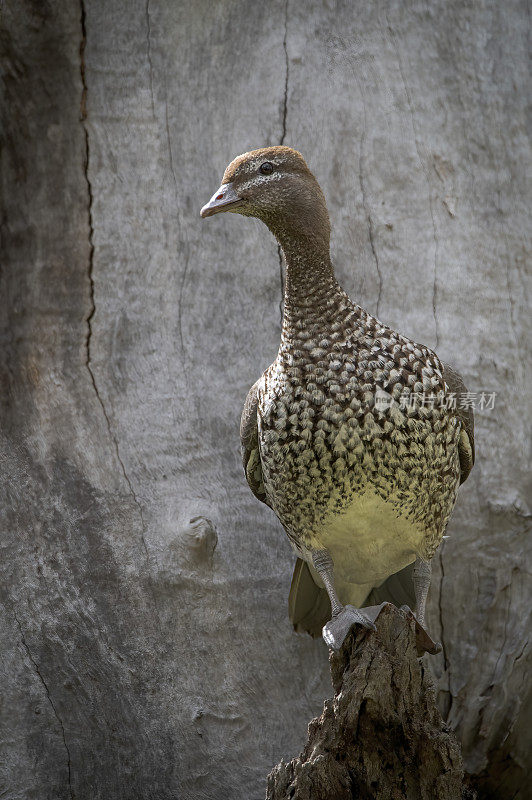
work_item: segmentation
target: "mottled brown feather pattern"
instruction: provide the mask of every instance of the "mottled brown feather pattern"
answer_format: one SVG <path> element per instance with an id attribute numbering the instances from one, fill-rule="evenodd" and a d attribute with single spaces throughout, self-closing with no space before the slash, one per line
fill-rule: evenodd
<path id="1" fill-rule="evenodd" d="M 461 435 L 459 443 L 459 452 L 461 468 L 461 478 L 460 483 L 463 483 L 469 475 L 474 464 L 475 458 L 474 431 L 474 416 L 472 407 L 467 407 L 461 402 L 460 395 L 465 395 L 467 391 L 465 384 L 460 374 L 449 365 L 442 362 L 442 370 L 444 379 L 450 393 L 455 395 L 457 404 L 457 409 L 456 413 L 466 435 L 466 442 Z"/>
<path id="2" fill-rule="evenodd" d="M 313 536 L 331 510 L 330 499 L 340 488 L 335 507 L 339 514 L 351 504 L 354 496 L 371 484 L 378 494 L 393 505 L 397 514 L 406 516 L 425 532 L 423 557 L 430 558 L 439 543 L 453 506 L 460 472 L 458 445 L 460 426 L 456 415 L 435 403 L 435 407 L 400 407 L 400 395 L 405 391 L 433 393 L 437 398 L 446 392 L 440 360 L 429 348 L 415 343 L 387 327 L 358 306 L 337 286 L 332 286 L 323 308 L 335 323 L 324 326 L 313 312 L 284 327 L 279 355 L 258 384 L 258 434 L 266 495 L 294 544 L 310 548 L 320 546 Z M 390 394 L 395 402 L 382 411 L 374 407 L 377 387 Z"/>
<path id="3" fill-rule="evenodd" d="M 454 371 L 449 372 L 431 350 L 395 332 L 353 302 L 337 283 L 329 254 L 330 223 L 323 193 L 301 155 L 288 147 L 272 147 L 246 153 L 234 160 L 225 171 L 223 184 L 230 184 L 232 203 L 227 209 L 263 220 L 282 246 L 287 265 L 282 338 L 277 358 L 249 392 L 242 418 L 241 434 L 243 461 L 248 482 L 255 495 L 273 508 L 299 553 L 311 563 L 311 551 L 324 547 L 324 534 L 337 535 L 334 521 L 348 509 L 357 513 L 357 497 L 378 497 L 371 510 L 376 540 L 384 541 L 379 531 L 379 502 L 392 511 L 392 529 L 409 533 L 406 551 L 430 559 L 441 540 L 455 500 L 458 483 L 466 477 L 473 459 L 472 420 L 440 402 L 456 384 Z M 436 396 L 433 408 L 419 403 L 401 408 L 403 393 L 423 393 Z M 386 409 L 375 406 L 377 393 L 388 392 L 393 401 Z M 408 555 L 397 551 L 396 571 L 410 561 Z M 272 163 L 266 176 L 260 169 L 265 160 Z M 340 542 L 339 557 L 351 557 Z M 409 521 L 395 526 L 396 518 Z"/>
<path id="4" fill-rule="evenodd" d="M 244 469 L 249 487 L 255 496 L 261 501 L 269 505 L 264 488 L 258 441 L 258 396 L 257 392 L 259 381 L 257 381 L 248 392 L 241 417 L 240 431 L 241 451 Z"/>

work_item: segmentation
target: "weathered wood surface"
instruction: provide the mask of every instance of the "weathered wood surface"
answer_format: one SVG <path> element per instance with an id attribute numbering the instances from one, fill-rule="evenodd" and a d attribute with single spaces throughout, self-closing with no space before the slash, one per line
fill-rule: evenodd
<path id="1" fill-rule="evenodd" d="M 388 604 L 376 619 L 377 631 L 373 633 L 359 628 L 350 634 L 339 652 L 330 651 L 329 658 L 335 697 L 325 701 L 322 715 L 309 724 L 307 741 L 299 757 L 277 765 L 268 777 L 266 800 L 358 800 L 363 797 L 381 800 L 460 800 L 474 797 L 464 781 L 464 771 L 458 741 L 437 710 L 434 685 L 426 666 L 417 654 L 414 620 Z"/>
<path id="2" fill-rule="evenodd" d="M 293 555 L 274 517 L 251 496 L 242 475 L 238 449 L 239 412 L 248 388 L 275 356 L 279 334 L 279 263 L 276 245 L 260 223 L 233 216 L 201 222 L 198 213 L 235 153 L 280 140 L 301 149 L 326 192 L 333 224 L 333 253 L 339 277 L 353 298 L 394 326 L 431 347 L 461 371 L 470 390 L 497 391 L 495 410 L 477 413 L 477 465 L 461 492 L 430 596 L 429 624 L 445 648 L 434 662 L 441 709 L 462 740 L 465 765 L 487 797 L 524 797 L 530 784 L 529 529 L 525 475 L 530 398 L 524 368 L 529 351 L 526 269 L 531 250 L 526 168 L 531 159 L 525 124 L 527 15 L 525 1 L 297 2 L 94 0 L 85 4 L 8 0 L 1 7 L 1 98 L 2 502 L 1 792 L 12 800 L 54 798 L 260 798 L 271 765 L 298 752 L 307 725 L 329 692 L 325 646 L 292 634 L 286 610 Z"/>

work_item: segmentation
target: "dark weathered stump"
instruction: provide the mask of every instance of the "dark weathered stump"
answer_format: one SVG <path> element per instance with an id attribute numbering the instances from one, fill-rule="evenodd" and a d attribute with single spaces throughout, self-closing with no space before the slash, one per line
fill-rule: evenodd
<path id="1" fill-rule="evenodd" d="M 377 798 L 381 800 L 457 800 L 470 796 L 463 784 L 464 775 L 459 743 L 443 721 L 437 709 L 432 681 L 422 661 L 418 660 L 414 620 L 391 605 L 386 605 L 378 617 L 376 634 L 359 628 L 350 633 L 339 653 L 330 652 L 330 665 L 335 697 L 325 702 L 323 714 L 309 724 L 307 742 L 301 755 L 288 763 L 280 762 L 268 777 L 267 800 L 350 800 L 354 798 Z"/>

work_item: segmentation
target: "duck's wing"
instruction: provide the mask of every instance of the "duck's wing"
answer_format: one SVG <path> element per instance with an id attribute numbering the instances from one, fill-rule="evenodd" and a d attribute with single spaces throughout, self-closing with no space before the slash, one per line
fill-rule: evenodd
<path id="1" fill-rule="evenodd" d="M 265 504 L 269 505 L 265 493 L 258 441 L 258 419 L 257 415 L 258 405 L 258 396 L 257 391 L 260 378 L 250 389 L 246 398 L 241 417 L 240 430 L 241 450 L 242 460 L 247 482 L 254 495 Z"/>
<path id="2" fill-rule="evenodd" d="M 408 565 L 398 572 L 390 576 L 379 586 L 374 588 L 364 602 L 364 606 L 368 606 L 379 605 L 384 602 L 390 602 L 399 608 L 404 605 L 409 606 L 413 610 L 416 606 L 416 599 L 413 579 L 414 569 L 414 563 Z"/>
<path id="3" fill-rule="evenodd" d="M 307 563 L 298 557 L 295 565 L 289 597 L 289 617 L 296 631 L 309 633 L 314 639 L 321 635 L 323 626 L 331 619 L 331 606 L 327 591 L 316 584 Z M 390 602 L 399 607 L 406 605 L 413 609 L 416 605 L 416 601 L 413 581 L 413 563 L 391 576 L 378 587 L 374 588 L 367 597 L 362 607 L 379 605 L 384 602 Z"/>
<path id="4" fill-rule="evenodd" d="M 459 441 L 459 455 L 461 472 L 460 485 L 466 480 L 473 466 L 475 460 L 474 437 L 474 417 L 472 408 L 468 407 L 464 408 L 458 399 L 456 413 L 461 423 L 462 428 Z M 442 362 L 442 375 L 449 388 L 450 392 L 459 396 L 468 392 L 462 378 L 458 372 L 448 364 Z"/>
<path id="5" fill-rule="evenodd" d="M 314 638 L 321 636 L 323 627 L 331 618 L 331 604 L 327 591 L 316 584 L 307 563 L 302 558 L 297 558 L 294 570 L 289 597 L 289 617 L 297 633 L 307 632 Z"/>

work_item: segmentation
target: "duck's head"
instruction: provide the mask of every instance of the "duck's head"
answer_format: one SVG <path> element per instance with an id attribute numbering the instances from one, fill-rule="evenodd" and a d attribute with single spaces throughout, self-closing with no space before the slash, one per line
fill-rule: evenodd
<path id="1" fill-rule="evenodd" d="M 287 237 L 310 238 L 328 245 L 330 233 L 329 219 L 323 194 L 317 182 L 300 153 L 287 146 L 275 146 L 250 151 L 235 158 L 226 169 L 220 187 L 201 211 L 201 216 L 206 217 L 227 211 L 255 217 L 263 221 L 277 237 L 281 244 L 285 244 Z"/>

